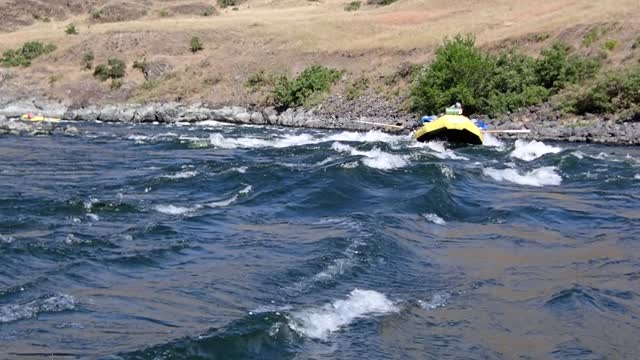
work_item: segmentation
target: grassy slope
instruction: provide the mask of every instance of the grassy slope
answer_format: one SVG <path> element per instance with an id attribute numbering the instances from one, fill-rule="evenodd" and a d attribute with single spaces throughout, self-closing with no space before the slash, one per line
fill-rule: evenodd
<path id="1" fill-rule="evenodd" d="M 143 58 L 171 63 L 180 75 L 134 97 L 141 100 L 152 99 L 194 101 L 202 100 L 218 103 L 249 103 L 258 100 L 259 96 L 247 93 L 242 85 L 250 75 L 261 69 L 271 72 L 299 71 L 309 64 L 319 63 L 347 70 L 348 74 L 365 74 L 373 79 L 393 72 L 401 62 L 425 62 L 443 38 L 458 33 L 475 33 L 480 44 L 490 48 L 498 48 L 514 42 L 533 52 L 559 38 L 580 48 L 585 33 L 597 23 L 618 24 L 588 49 L 582 48 L 582 52 L 597 52 L 605 39 L 616 39 L 620 45 L 608 57 L 612 65 L 637 61 L 640 50 L 632 50 L 631 46 L 640 33 L 640 21 L 627 15 L 640 12 L 638 0 L 518 0 L 451 1 L 445 0 L 403 0 L 386 7 L 365 6 L 356 12 L 344 12 L 344 5 L 349 1 L 325 0 L 314 2 L 303 0 L 261 0 L 244 2 L 237 11 L 226 9 L 216 16 L 185 16 L 159 17 L 159 11 L 172 5 L 194 1 L 149 0 L 146 4 L 148 15 L 136 21 L 100 24 L 92 22 L 88 13 L 75 14 L 70 12 L 48 23 L 38 22 L 9 33 L 0 33 L 0 50 L 16 47 L 29 40 L 41 40 L 55 43 L 60 47 L 57 52 L 37 60 L 31 68 L 18 70 L 12 82 L 58 98 L 75 101 L 123 101 L 133 96 L 143 79 L 137 71 L 129 70 L 123 91 L 111 92 L 106 84 L 97 83 L 80 66 L 82 55 L 90 51 L 96 55 L 96 64 L 110 57 L 120 57 L 130 63 Z M 203 40 L 205 50 L 196 54 L 189 52 L 189 39 L 195 34 Z M 64 29 L 71 21 L 77 25 L 80 36 L 65 36 Z M 546 34 L 551 36 L 542 42 L 534 34 Z"/>

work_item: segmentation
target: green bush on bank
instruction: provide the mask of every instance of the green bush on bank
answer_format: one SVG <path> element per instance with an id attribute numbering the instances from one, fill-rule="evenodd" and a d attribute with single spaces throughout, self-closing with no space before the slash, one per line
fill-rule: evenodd
<path id="1" fill-rule="evenodd" d="M 601 74 L 586 86 L 570 88 L 567 92 L 562 95 L 562 106 L 564 110 L 580 114 L 591 113 L 595 114 L 612 113 L 616 113 L 628 110 L 640 111 L 640 64 L 630 69 L 608 71 Z"/>
<path id="2" fill-rule="evenodd" d="M 52 44 L 44 44 L 38 41 L 32 41 L 24 44 L 21 48 L 8 50 L 3 53 L 3 57 L 0 59 L 0 63 L 5 66 L 12 67 L 22 66 L 23 67 L 27 67 L 31 65 L 31 61 L 38 57 L 55 51 L 58 48 Z"/>
<path id="3" fill-rule="evenodd" d="M 568 85 L 582 82 L 596 74 L 600 68 L 600 60 L 570 54 L 570 48 L 564 44 L 558 43 L 542 51 L 539 59 L 512 50 L 495 55 L 484 52 L 475 46 L 475 39 L 471 36 L 459 36 L 445 41 L 436 51 L 436 57 L 415 79 L 411 89 L 411 97 L 414 110 L 423 113 L 436 114 L 455 102 L 461 102 L 464 106 L 465 112 L 470 114 L 479 113 L 494 115 L 541 103 Z"/>
<path id="4" fill-rule="evenodd" d="M 301 73 L 297 77 L 291 78 L 287 76 L 283 76 L 276 80 L 273 91 L 273 95 L 276 105 L 280 108 L 309 107 L 313 106 L 322 101 L 322 97 L 328 92 L 333 84 L 338 81 L 341 75 L 341 71 L 318 65 L 314 65 L 307 68 Z"/>
<path id="5" fill-rule="evenodd" d="M 107 64 L 101 64 L 96 66 L 94 72 L 94 76 L 103 81 L 110 79 L 114 80 L 119 79 L 125 76 L 126 72 L 126 63 L 122 60 L 115 58 L 108 60 Z"/>
<path id="6" fill-rule="evenodd" d="M 347 11 L 356 11 L 360 9 L 361 7 L 361 1 L 352 1 L 345 5 L 344 10 Z"/>

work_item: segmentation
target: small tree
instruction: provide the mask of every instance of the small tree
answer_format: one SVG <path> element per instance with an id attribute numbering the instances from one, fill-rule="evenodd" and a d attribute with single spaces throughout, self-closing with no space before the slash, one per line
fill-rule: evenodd
<path id="1" fill-rule="evenodd" d="M 199 51 L 203 50 L 203 45 L 198 37 L 195 36 L 191 38 L 190 44 L 192 53 L 195 53 Z"/>
<path id="2" fill-rule="evenodd" d="M 77 29 L 76 28 L 75 24 L 71 23 L 66 27 L 65 32 L 68 35 L 77 35 L 78 33 Z"/>
<path id="3" fill-rule="evenodd" d="M 414 109 L 419 112 L 429 114 L 436 114 L 455 102 L 462 102 L 465 106 L 465 110 L 471 114 L 485 111 L 487 106 L 486 101 L 491 89 L 490 75 L 494 73 L 495 65 L 494 59 L 482 53 L 480 49 L 475 46 L 475 39 L 470 36 L 457 35 L 454 39 L 446 41 L 441 47 L 437 49 L 434 61 L 420 74 L 416 77 L 411 92 Z"/>

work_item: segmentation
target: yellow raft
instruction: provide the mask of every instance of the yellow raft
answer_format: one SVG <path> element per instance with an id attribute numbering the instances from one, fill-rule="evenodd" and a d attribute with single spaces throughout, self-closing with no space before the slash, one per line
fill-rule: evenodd
<path id="1" fill-rule="evenodd" d="M 476 144 L 481 145 L 483 142 L 483 136 L 480 130 L 471 120 L 464 116 L 460 115 L 445 115 L 433 121 L 424 124 L 421 128 L 416 131 L 415 136 L 416 140 L 422 142 L 426 142 L 434 140 L 445 140 L 451 143 L 455 143 Z"/>
<path id="2" fill-rule="evenodd" d="M 21 120 L 29 121 L 42 122 L 40 121 L 51 122 L 58 122 L 62 119 L 58 118 L 45 117 L 40 115 L 36 116 L 34 116 L 27 114 L 25 114 L 21 116 Z"/>

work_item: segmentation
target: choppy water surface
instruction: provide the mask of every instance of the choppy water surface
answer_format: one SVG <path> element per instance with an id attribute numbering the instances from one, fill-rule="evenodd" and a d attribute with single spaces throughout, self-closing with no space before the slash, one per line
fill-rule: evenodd
<path id="1" fill-rule="evenodd" d="M 80 136 L 0 137 L 0 358 L 199 359 L 353 359 L 372 358 L 577 359 L 636 358 L 640 333 L 640 152 L 638 148 L 492 141 L 492 146 L 453 149 L 440 143 L 418 144 L 408 137 L 380 134 L 227 126 L 210 122 L 199 125 L 119 125 L 79 123 Z"/>

